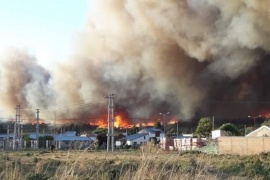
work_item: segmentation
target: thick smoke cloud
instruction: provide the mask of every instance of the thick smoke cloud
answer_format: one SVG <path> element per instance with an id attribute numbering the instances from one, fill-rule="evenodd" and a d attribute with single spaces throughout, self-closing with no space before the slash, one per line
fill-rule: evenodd
<path id="1" fill-rule="evenodd" d="M 30 106 L 56 104 L 65 104 L 83 102 L 102 97 L 108 93 L 116 93 L 115 103 L 119 109 L 124 108 L 133 117 L 148 117 L 159 112 L 172 112 L 182 118 L 193 118 L 197 113 L 210 114 L 220 112 L 225 114 L 229 112 L 223 110 L 232 108 L 240 112 L 242 107 L 229 104 L 208 104 L 212 101 L 228 102 L 237 101 L 263 101 L 270 97 L 270 93 L 265 90 L 268 86 L 268 79 L 264 76 L 270 71 L 266 59 L 270 48 L 269 27 L 270 13 L 269 15 L 270 2 L 266 0 L 229 0 L 225 1 L 207 0 L 170 0 L 164 1 L 150 0 L 146 1 L 142 0 L 91 0 L 89 4 L 90 8 L 85 28 L 82 32 L 74 50 L 74 55 L 67 63 L 57 66 L 50 75 L 43 69 L 32 62 L 32 65 L 25 66 L 28 62 L 19 57 L 13 60 L 23 64 L 14 76 L 8 63 L 4 65 L 1 75 L 1 95 L 9 105 L 14 107 L 17 102 Z M 96 108 L 80 112 L 72 112 L 73 116 L 82 116 L 88 113 L 95 114 Z M 7 78 L 13 77 L 22 78 L 22 81 L 15 81 Z M 4 96 L 7 91 L 12 92 L 13 96 Z M 253 109 L 257 104 L 251 104 L 248 108 Z"/>
<path id="2" fill-rule="evenodd" d="M 15 114 L 15 106 L 19 105 L 23 108 L 32 108 L 34 109 L 42 107 L 46 107 L 53 103 L 54 105 L 54 93 L 49 83 L 51 76 L 44 68 L 39 65 L 34 57 L 30 56 L 24 51 L 10 50 L 1 58 L 0 69 L 0 98 L 1 114 L 6 116 L 10 115 Z M 30 115 L 31 113 L 26 111 L 22 114 Z"/>

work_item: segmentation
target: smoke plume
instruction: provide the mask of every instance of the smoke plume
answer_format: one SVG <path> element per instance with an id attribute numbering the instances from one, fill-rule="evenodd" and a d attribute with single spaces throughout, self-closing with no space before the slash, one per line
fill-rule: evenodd
<path id="1" fill-rule="evenodd" d="M 1 65 L 1 106 L 9 110 L 14 108 L 16 104 L 34 107 L 39 106 L 49 106 L 53 104 L 70 104 L 78 102 L 83 102 L 102 97 L 109 93 L 116 93 L 115 102 L 118 109 L 124 108 L 133 117 L 147 117 L 151 115 L 169 111 L 182 118 L 188 119 L 198 114 L 209 115 L 220 113 L 219 115 L 232 115 L 247 116 L 247 109 L 253 111 L 259 105 L 255 103 L 245 104 L 245 102 L 269 101 L 270 93 L 266 90 L 270 88 L 267 76 L 269 71 L 268 54 L 270 48 L 269 27 L 270 13 L 269 15 L 270 2 L 266 0 L 229 0 L 225 1 L 207 0 L 169 0 L 165 1 L 149 0 L 91 0 L 89 4 L 89 11 L 85 27 L 80 34 L 72 57 L 63 64 L 58 65 L 54 70 L 49 72 L 37 65 L 33 57 L 24 54 L 16 53 L 8 57 Z M 71 116 L 80 117 L 86 114 L 95 114 L 100 106 L 86 110 L 71 112 Z M 229 104 L 233 102 L 243 102 L 239 104 Z"/>

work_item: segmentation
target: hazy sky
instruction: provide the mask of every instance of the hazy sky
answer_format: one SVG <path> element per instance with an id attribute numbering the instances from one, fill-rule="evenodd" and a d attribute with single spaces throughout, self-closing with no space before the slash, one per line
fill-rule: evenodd
<path id="1" fill-rule="evenodd" d="M 87 0 L 13 0 L 0 0 L 0 54 L 3 54 L 7 50 L 14 47 L 26 50 L 31 54 L 36 56 L 41 64 L 45 66 L 49 66 L 56 61 L 64 61 L 72 52 L 72 48 L 77 35 L 82 28 L 86 17 L 88 5 Z"/>

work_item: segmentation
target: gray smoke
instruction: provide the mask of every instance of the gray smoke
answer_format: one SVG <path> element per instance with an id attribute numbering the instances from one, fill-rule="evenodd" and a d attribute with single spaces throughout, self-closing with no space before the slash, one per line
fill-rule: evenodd
<path id="1" fill-rule="evenodd" d="M 209 107 L 205 102 L 208 100 L 235 101 L 264 99 L 254 87 L 255 81 L 251 80 L 255 73 L 260 80 L 262 74 L 258 74 L 257 70 L 261 65 L 270 49 L 270 38 L 268 37 L 270 30 L 268 23 L 270 19 L 269 12 L 270 2 L 266 0 L 229 0 L 225 1 L 207 0 L 169 0 L 165 1 L 149 0 L 91 0 L 89 13 L 85 27 L 80 34 L 74 54 L 65 64 L 58 65 L 50 74 L 36 64 L 32 57 L 19 55 L 11 59 L 22 66 L 12 74 L 8 63 L 3 65 L 1 75 L 1 98 L 5 99 L 3 106 L 13 107 L 18 103 L 33 106 L 56 104 L 70 104 L 78 102 L 84 102 L 101 97 L 109 93 L 115 93 L 117 107 L 126 109 L 134 117 L 145 117 L 163 111 L 171 111 L 183 118 L 191 118 L 198 112 L 203 111 L 210 112 Z M 94 114 L 93 109 L 80 112 L 72 112 L 73 116 L 81 116 L 88 113 Z M 270 86 L 263 81 L 260 90 Z M 9 95 L 5 95 L 7 91 L 13 92 Z M 14 78 L 22 79 L 14 82 Z M 268 72 L 267 66 L 263 72 Z"/>
<path id="2" fill-rule="evenodd" d="M 0 104 L 2 113 L 0 114 L 7 116 L 15 114 L 15 108 L 18 104 L 23 108 L 29 108 L 35 110 L 36 108 L 49 106 L 51 103 L 54 104 L 54 93 L 49 83 L 50 75 L 44 68 L 37 64 L 37 62 L 35 58 L 29 55 L 25 51 L 11 50 L 5 54 L 5 56 L 1 59 L 0 68 Z M 29 112 L 25 112 L 22 114 L 29 114 Z"/>

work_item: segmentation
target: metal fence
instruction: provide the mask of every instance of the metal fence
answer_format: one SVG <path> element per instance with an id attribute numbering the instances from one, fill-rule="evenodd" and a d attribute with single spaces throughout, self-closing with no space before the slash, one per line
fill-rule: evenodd
<path id="1" fill-rule="evenodd" d="M 14 150 L 33 149 L 48 149 L 48 151 L 51 147 L 51 145 L 54 145 L 56 149 L 65 150 L 72 149 L 77 150 L 81 150 L 86 148 L 89 147 L 92 142 L 93 141 L 63 141 L 45 140 L 39 140 L 39 144 L 37 148 L 37 142 L 36 140 L 22 141 L 18 143 L 17 142 L 15 146 L 12 144 L 15 143 L 11 140 L 8 141 L 4 140 L 0 140 L 0 149 L 3 150 Z"/>

